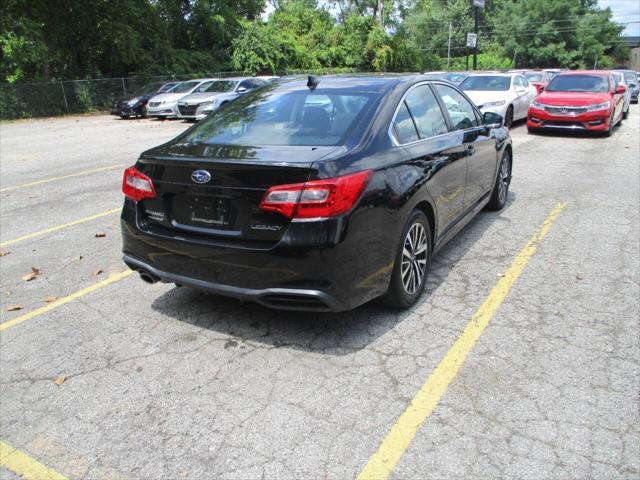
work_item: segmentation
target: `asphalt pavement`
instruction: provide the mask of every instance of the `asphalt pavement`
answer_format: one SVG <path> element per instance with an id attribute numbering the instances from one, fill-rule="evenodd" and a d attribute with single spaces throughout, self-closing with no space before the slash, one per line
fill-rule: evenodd
<path id="1" fill-rule="evenodd" d="M 170 139 L 190 125 L 177 121 L 121 120 L 99 115 L 0 123 L 0 470 L 0 479 L 16 479 L 27 471 L 77 479 L 366 478 L 366 466 L 379 462 L 392 479 L 636 479 L 640 477 L 640 174 L 640 110 L 633 104 L 630 116 L 611 138 L 576 135 L 529 135 L 523 125 L 513 127 L 514 169 L 508 205 L 500 213 L 483 212 L 433 258 L 425 294 L 414 308 L 400 313 L 373 303 L 342 314 L 281 312 L 169 285 L 143 283 L 121 262 L 118 214 L 122 169 L 134 163 L 140 151 Z"/>

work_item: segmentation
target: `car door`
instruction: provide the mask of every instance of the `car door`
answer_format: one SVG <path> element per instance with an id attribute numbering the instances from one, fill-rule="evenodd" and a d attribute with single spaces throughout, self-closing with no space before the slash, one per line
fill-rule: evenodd
<path id="1" fill-rule="evenodd" d="M 515 98 L 514 103 L 514 120 L 522 118 L 523 114 L 526 110 L 527 93 L 528 93 L 523 81 L 524 79 L 520 75 L 516 75 L 513 79 L 512 87 Z"/>
<path id="2" fill-rule="evenodd" d="M 467 155 L 467 174 L 463 204 L 464 211 L 471 209 L 489 193 L 493 185 L 497 167 L 495 141 L 490 135 L 490 131 L 483 124 L 481 114 L 463 94 L 448 85 L 436 83 L 434 87 L 450 120 L 450 124 L 455 131 L 459 133 L 460 139 Z"/>
<path id="3" fill-rule="evenodd" d="M 527 78 L 523 76 L 522 81 L 526 90 L 526 93 L 524 99 L 522 118 L 526 118 L 530 104 L 531 104 L 537 95 L 537 88 L 529 82 Z"/>
<path id="4" fill-rule="evenodd" d="M 427 182 L 427 190 L 435 202 L 436 218 L 436 230 L 435 235 L 440 236 L 452 225 L 462 212 L 466 180 L 467 154 L 457 132 L 451 132 L 438 100 L 427 83 L 422 83 L 414 86 L 407 92 L 397 108 L 391 130 L 396 144 L 402 146 L 408 154 L 410 167 L 419 169 Z M 403 176 L 402 170 L 408 165 L 401 165 L 393 169 L 399 177 Z"/>

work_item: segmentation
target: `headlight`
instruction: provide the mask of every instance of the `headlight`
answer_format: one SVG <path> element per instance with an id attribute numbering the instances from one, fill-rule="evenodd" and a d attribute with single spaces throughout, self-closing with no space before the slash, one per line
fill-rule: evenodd
<path id="1" fill-rule="evenodd" d="M 141 97 L 135 97 L 127 102 L 128 105 L 132 107 L 137 103 L 140 101 Z"/>
<path id="2" fill-rule="evenodd" d="M 606 110 L 610 108 L 611 104 L 609 101 L 598 104 L 592 105 L 587 106 L 587 111 L 593 111 Z"/>
<path id="3" fill-rule="evenodd" d="M 544 110 L 546 105 L 536 101 L 533 101 L 531 104 L 532 107 L 542 110 Z"/>
<path id="4" fill-rule="evenodd" d="M 483 108 L 494 107 L 502 106 L 506 103 L 505 102 L 503 99 L 502 101 L 498 101 L 488 102 L 483 104 Z"/>

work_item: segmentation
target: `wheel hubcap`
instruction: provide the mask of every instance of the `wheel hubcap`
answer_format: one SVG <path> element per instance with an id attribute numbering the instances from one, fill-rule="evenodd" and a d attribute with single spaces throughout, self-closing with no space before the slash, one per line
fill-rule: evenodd
<path id="1" fill-rule="evenodd" d="M 403 245 L 401 271 L 401 276 L 404 289 L 408 294 L 413 295 L 421 286 L 424 278 L 426 269 L 428 248 L 427 241 L 427 236 L 424 227 L 421 223 L 414 223 L 409 230 L 405 238 Z"/>
<path id="2" fill-rule="evenodd" d="M 509 178 L 509 163 L 506 158 L 502 160 L 500 169 L 498 191 L 500 202 L 505 203 L 508 190 Z"/>

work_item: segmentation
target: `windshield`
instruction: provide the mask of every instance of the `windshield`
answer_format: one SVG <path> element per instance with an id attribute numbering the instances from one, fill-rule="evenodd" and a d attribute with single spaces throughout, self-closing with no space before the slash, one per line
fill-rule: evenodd
<path id="1" fill-rule="evenodd" d="M 501 76 L 494 75 L 490 76 L 471 76 L 467 78 L 459 85 L 462 90 L 491 91 L 506 91 L 510 89 L 511 78 L 508 76 Z"/>
<path id="2" fill-rule="evenodd" d="M 190 91 L 195 87 L 201 83 L 202 82 L 196 81 L 187 81 L 176 86 L 171 92 L 172 93 L 185 93 Z"/>
<path id="3" fill-rule="evenodd" d="M 609 91 L 609 82 L 607 77 L 599 75 L 573 74 L 558 75 L 551 81 L 546 90 L 549 91 L 576 92 L 585 92 L 604 93 Z"/>
<path id="4" fill-rule="evenodd" d="M 138 96 L 146 94 L 153 93 L 157 92 L 160 87 L 165 83 L 162 82 L 154 82 L 156 83 L 151 83 L 147 84 L 142 87 L 137 89 L 134 93 L 134 95 Z"/>
<path id="5" fill-rule="evenodd" d="M 212 85 L 213 81 L 208 81 L 210 82 L 205 82 L 203 83 L 195 89 L 192 93 L 202 93 L 206 91 L 207 91 L 208 87 Z"/>
<path id="6" fill-rule="evenodd" d="M 449 73 L 445 75 L 445 78 L 449 81 L 453 83 L 458 84 L 463 81 L 463 80 L 469 76 L 469 74 L 463 73 Z"/>
<path id="7" fill-rule="evenodd" d="M 162 93 L 164 93 L 171 92 L 175 87 L 181 83 L 182 82 L 170 82 L 172 83 L 167 83 L 161 86 L 161 87 L 158 91 Z"/>
<path id="8" fill-rule="evenodd" d="M 214 81 L 213 83 L 209 84 L 203 92 L 227 92 L 232 91 L 235 86 L 239 83 L 235 81 Z"/>
<path id="9" fill-rule="evenodd" d="M 278 85 L 273 85 L 253 92 L 229 104 L 224 108 L 214 113 L 187 133 L 182 140 L 187 142 L 211 144 L 226 144 L 248 146 L 270 145 L 277 146 L 323 146 L 339 144 L 373 98 L 374 94 L 358 92 L 343 92 L 330 90 L 326 92 L 304 90 L 284 92 L 273 91 Z"/>
<path id="10" fill-rule="evenodd" d="M 542 82 L 543 77 L 542 73 L 526 73 L 525 76 L 529 82 Z"/>

